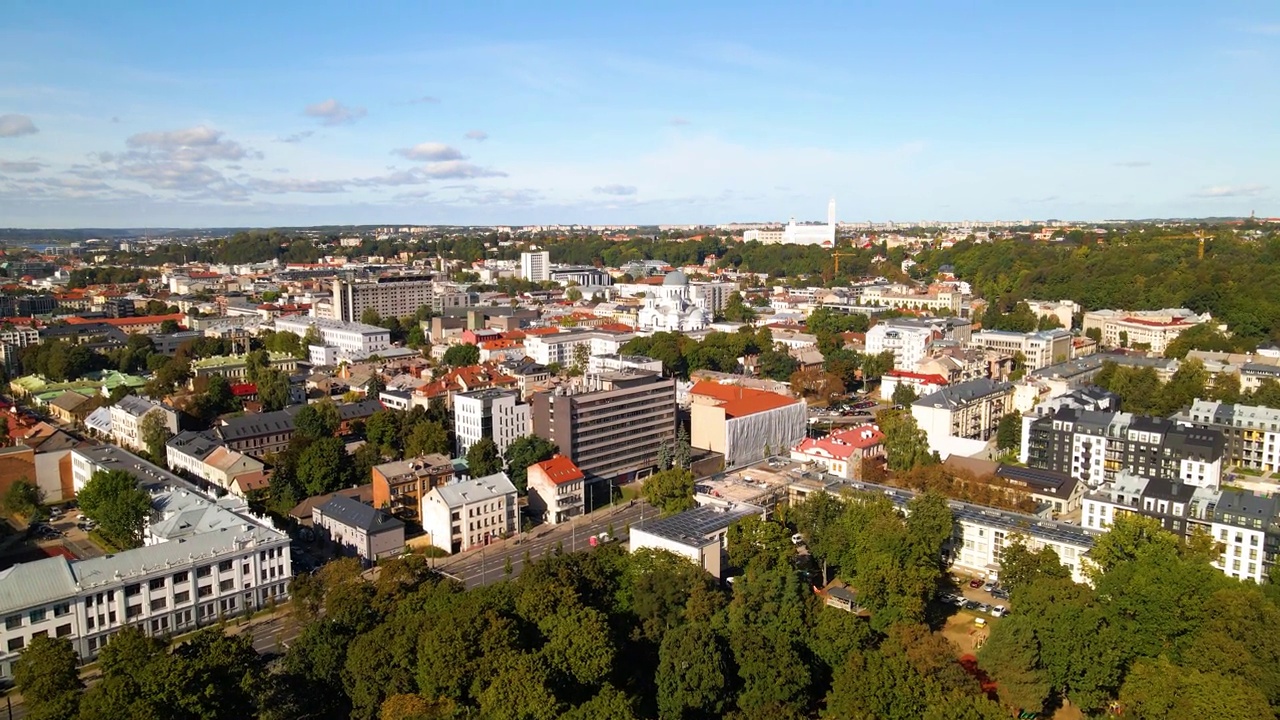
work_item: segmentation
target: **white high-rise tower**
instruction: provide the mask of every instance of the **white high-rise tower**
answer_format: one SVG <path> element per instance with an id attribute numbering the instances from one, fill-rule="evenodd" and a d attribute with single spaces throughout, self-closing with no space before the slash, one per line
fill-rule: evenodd
<path id="1" fill-rule="evenodd" d="M 834 229 L 836 222 L 836 202 L 833 196 L 829 201 L 828 208 L 828 225 Z"/>

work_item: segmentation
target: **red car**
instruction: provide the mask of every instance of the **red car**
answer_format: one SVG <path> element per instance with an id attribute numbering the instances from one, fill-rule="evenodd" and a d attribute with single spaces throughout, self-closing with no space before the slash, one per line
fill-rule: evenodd
<path id="1" fill-rule="evenodd" d="M 976 578 L 969 582 L 969 587 L 976 589 L 981 587 L 983 584 L 983 580 Z"/>

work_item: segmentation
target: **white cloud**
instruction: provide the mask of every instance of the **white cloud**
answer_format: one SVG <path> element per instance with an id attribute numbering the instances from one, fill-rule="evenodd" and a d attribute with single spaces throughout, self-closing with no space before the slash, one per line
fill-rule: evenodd
<path id="1" fill-rule="evenodd" d="M 324 101 L 306 106 L 304 113 L 308 116 L 321 120 L 324 125 L 331 126 L 353 123 L 366 115 L 367 111 L 362 107 L 349 107 L 335 99 L 331 98 Z"/>
<path id="2" fill-rule="evenodd" d="M 321 180 L 290 178 L 282 179 L 255 179 L 248 182 L 251 188 L 260 192 L 271 194 L 300 193 L 317 194 L 338 193 L 346 191 L 346 185 L 343 181 L 335 180 Z"/>
<path id="3" fill-rule="evenodd" d="M 604 194 L 616 196 L 629 196 L 637 194 L 637 187 L 618 184 L 609 184 L 607 185 L 597 186 L 593 188 L 593 192 L 600 194 Z"/>
<path id="4" fill-rule="evenodd" d="M 435 162 L 467 159 L 459 150 L 446 144 L 437 142 L 424 142 L 409 148 L 401 148 L 394 151 L 396 153 L 408 159 L 422 161 Z"/>
<path id="5" fill-rule="evenodd" d="M 186 162 L 202 162 L 210 160 L 237 161 L 252 154 L 237 142 L 223 140 L 223 132 L 203 126 L 197 127 L 171 131 L 158 131 L 135 134 L 126 140 L 126 145 L 131 148 L 166 155 L 171 159 Z"/>
<path id="6" fill-rule="evenodd" d="M 225 183 L 225 178 L 220 172 L 202 163 L 177 160 L 164 160 L 156 162 L 133 162 L 120 164 L 118 171 L 123 177 L 143 183 L 155 189 L 173 190 L 191 192 L 206 190 L 215 185 Z"/>
<path id="7" fill-rule="evenodd" d="M 45 168 L 45 164 L 32 160 L 25 161 L 0 161 L 0 172 L 11 173 L 35 173 Z"/>
<path id="8" fill-rule="evenodd" d="M 278 141 L 284 143 L 297 143 L 314 135 L 315 131 L 309 130 L 294 133 L 290 135 L 279 138 Z"/>
<path id="9" fill-rule="evenodd" d="M 0 115 L 0 138 L 4 138 L 15 137 L 37 133 L 38 129 L 27 115 L 13 114 Z"/>
<path id="10" fill-rule="evenodd" d="M 1209 198 L 1256 197 L 1269 188 L 1264 185 L 1254 184 L 1250 185 L 1223 185 L 1206 187 L 1192 195 L 1196 197 Z"/>
<path id="11" fill-rule="evenodd" d="M 482 167 L 469 163 L 457 160 L 437 162 L 428 164 L 423 171 L 427 176 L 437 179 L 467 179 L 491 177 L 507 177 L 506 173 Z"/>
<path id="12" fill-rule="evenodd" d="M 487 140 L 489 136 L 485 131 L 479 130 L 471 130 L 464 135 L 468 139 L 480 142 Z"/>

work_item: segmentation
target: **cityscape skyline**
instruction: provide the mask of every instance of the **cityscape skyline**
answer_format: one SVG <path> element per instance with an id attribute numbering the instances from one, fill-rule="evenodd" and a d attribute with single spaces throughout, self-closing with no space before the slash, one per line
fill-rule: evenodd
<path id="1" fill-rule="evenodd" d="M 1004 5 L 965 11 L 944 6 L 843 8 L 657 4 L 640 9 L 419 7 L 398 3 L 359 11 L 292 4 L 212 9 L 14 7 L 0 36 L 0 210 L 8 227 L 211 227 L 348 224 L 486 225 L 708 224 L 818 219 L 821 199 L 840 198 L 842 222 L 1046 218 L 1082 220 L 1275 215 L 1280 150 L 1269 127 L 1276 110 L 1280 17 L 1268 4 L 1243 2 L 1229 8 L 1197 3 L 1053 8 Z"/>

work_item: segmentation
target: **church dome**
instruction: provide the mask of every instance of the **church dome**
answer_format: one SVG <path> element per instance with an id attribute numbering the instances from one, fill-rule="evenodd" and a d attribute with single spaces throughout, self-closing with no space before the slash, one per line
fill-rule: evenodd
<path id="1" fill-rule="evenodd" d="M 687 275 L 680 271 L 676 270 L 665 275 L 663 282 L 663 286 L 686 286 L 690 283 Z"/>

